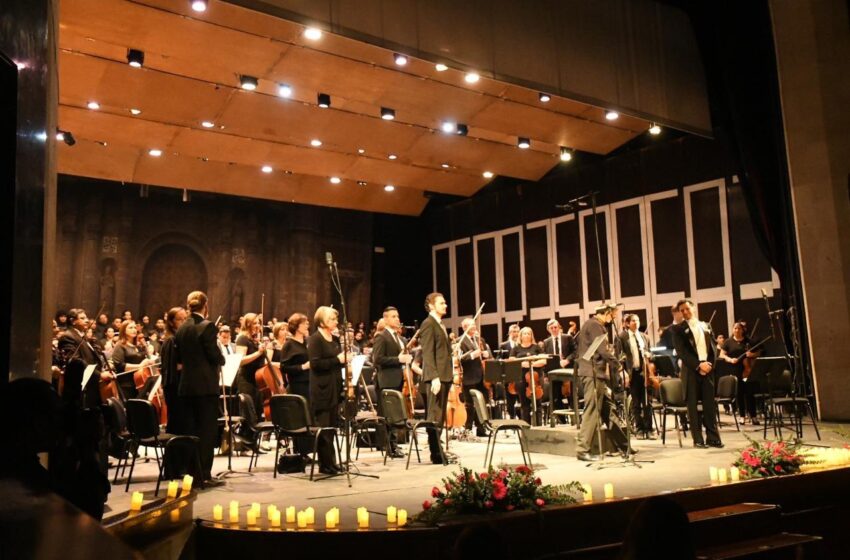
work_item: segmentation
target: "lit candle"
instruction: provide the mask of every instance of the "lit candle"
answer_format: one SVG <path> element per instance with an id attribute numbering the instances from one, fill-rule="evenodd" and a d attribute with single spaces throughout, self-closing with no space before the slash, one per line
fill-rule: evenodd
<path id="1" fill-rule="evenodd" d="M 131 511 L 138 511 L 141 509 L 143 498 L 143 494 L 140 492 L 136 492 L 134 491 L 131 497 L 131 508 L 130 506 Z"/>
<path id="2" fill-rule="evenodd" d="M 737 467 L 733 467 L 730 469 L 731 481 L 736 481 L 734 482 L 740 481 L 740 472 L 738 468 Z"/>
<path id="3" fill-rule="evenodd" d="M 583 488 L 583 501 L 588 502 L 593 501 L 593 496 L 592 487 L 590 483 L 582 483 L 581 485 Z"/>
<path id="4" fill-rule="evenodd" d="M 171 509 L 169 516 L 171 522 L 178 522 L 180 519 L 180 513 L 181 509 L 180 508 L 176 508 L 172 510 Z"/>
<path id="5" fill-rule="evenodd" d="M 178 483 L 175 479 L 175 481 L 168 481 L 167 498 L 176 498 L 178 490 Z"/>
<path id="6" fill-rule="evenodd" d="M 252 526 L 256 524 L 256 511 L 253 509 L 249 509 L 246 515 L 247 523 L 247 525 Z"/>
<path id="7" fill-rule="evenodd" d="M 358 527 L 362 529 L 367 529 L 369 526 L 369 513 L 365 506 L 357 509 L 357 515 Z"/>
<path id="8" fill-rule="evenodd" d="M 222 521 L 223 519 L 223 508 L 220 504 L 216 504 L 213 509 L 213 517 L 215 521 Z"/>
<path id="9" fill-rule="evenodd" d="M 390 523 L 396 523 L 397 521 L 397 508 L 394 506 L 388 506 L 387 509 L 387 522 Z"/>
<path id="10" fill-rule="evenodd" d="M 302 511 L 298 511 L 297 514 L 297 527 L 300 528 L 306 528 L 307 526 L 307 517 L 306 512 Z"/>
<path id="11" fill-rule="evenodd" d="M 713 482 L 717 482 L 718 480 L 718 471 L 717 467 L 711 466 L 709 469 L 710 477 L 710 481 Z"/>
<path id="12" fill-rule="evenodd" d="M 399 527 L 405 526 L 407 522 L 407 511 L 404 509 L 399 509 L 397 512 L 397 522 Z"/>
<path id="13" fill-rule="evenodd" d="M 268 506 L 267 507 L 267 513 L 268 519 L 271 521 L 273 519 L 273 515 L 276 510 L 277 512 L 277 507 L 273 504 Z"/>
<path id="14" fill-rule="evenodd" d="M 336 528 L 336 523 L 335 514 L 333 510 L 329 510 L 326 514 L 325 518 L 326 528 L 328 529 L 332 529 Z"/>
<path id="15" fill-rule="evenodd" d="M 260 503 L 256 502 L 253 502 L 250 509 L 254 511 L 256 517 L 260 517 L 261 515 L 261 507 Z"/>
<path id="16" fill-rule="evenodd" d="M 296 521 L 296 511 L 294 506 L 290 506 L 286 508 L 286 522 L 289 523 L 295 523 Z"/>
<path id="17" fill-rule="evenodd" d="M 338 507 L 331 508 L 332 509 L 334 521 L 337 526 L 340 524 L 340 513 Z"/>
<path id="18" fill-rule="evenodd" d="M 187 493 L 191 491 L 192 488 L 193 478 L 192 476 L 188 474 L 184 476 L 183 480 L 182 489 L 183 493 Z"/>
<path id="19" fill-rule="evenodd" d="M 273 512 L 271 519 L 271 523 L 272 527 L 280 527 L 281 525 L 281 513 L 279 510 L 275 509 Z"/>
<path id="20" fill-rule="evenodd" d="M 305 513 L 306 521 L 308 525 L 314 524 L 315 520 L 315 511 L 313 507 L 308 507 L 305 511 Z"/>
<path id="21" fill-rule="evenodd" d="M 606 483 L 604 486 L 604 491 L 605 499 L 613 499 L 614 497 L 614 487 L 612 483 Z"/>
<path id="22" fill-rule="evenodd" d="M 239 523 L 239 505 L 238 501 L 234 500 L 230 502 L 229 513 L 229 519 L 231 523 Z"/>
<path id="23" fill-rule="evenodd" d="M 723 483 L 727 482 L 727 472 L 725 468 L 722 468 L 718 470 L 718 478 L 719 482 Z"/>

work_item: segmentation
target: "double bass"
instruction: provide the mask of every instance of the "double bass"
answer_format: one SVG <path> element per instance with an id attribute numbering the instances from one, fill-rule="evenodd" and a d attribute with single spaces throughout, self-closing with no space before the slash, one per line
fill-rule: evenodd
<path id="1" fill-rule="evenodd" d="M 451 428 L 460 428 L 465 426 L 467 418 L 466 408 L 461 398 L 462 394 L 463 378 L 462 368 L 459 359 L 455 353 L 452 360 L 453 362 L 453 378 L 451 387 L 448 394 L 447 403 L 447 409 L 445 422 L 445 426 Z"/>

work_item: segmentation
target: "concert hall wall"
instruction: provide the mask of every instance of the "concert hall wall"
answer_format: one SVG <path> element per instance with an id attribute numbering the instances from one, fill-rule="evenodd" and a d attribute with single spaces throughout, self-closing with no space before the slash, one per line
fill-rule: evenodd
<path id="1" fill-rule="evenodd" d="M 103 305 L 111 317 L 129 308 L 137 319 L 143 314 L 158 316 L 174 305 L 184 305 L 189 290 L 204 289 L 210 297 L 210 315 L 231 322 L 246 312 L 260 312 L 261 295 L 265 293 L 265 315 L 283 320 L 295 310 L 311 317 L 318 305 L 340 305 L 331 287 L 324 253 L 331 252 L 337 263 L 351 321 L 374 321 L 383 305 L 391 303 L 420 317 L 422 296 L 428 289 L 429 270 L 408 277 L 428 251 L 427 236 L 407 237 L 417 220 L 410 218 L 192 192 L 190 202 L 182 202 L 180 190 L 132 185 L 61 175 L 59 185 L 57 256 L 60 274 L 55 277 L 59 308 L 82 306 L 92 316 Z"/>
<path id="2" fill-rule="evenodd" d="M 625 310 L 639 314 L 645 327 L 650 319 L 654 330 L 671 322 L 669 307 L 685 295 L 696 299 L 702 320 L 717 312 L 712 324 L 718 333 L 728 334 L 735 319 L 744 319 L 752 326 L 760 318 L 759 339 L 770 332 L 761 288 L 774 298 L 781 285 L 758 246 L 735 169 L 717 142 L 692 136 L 683 136 L 610 156 L 558 167 L 536 184 L 503 178 L 475 197 L 432 211 L 428 217 L 432 243 L 433 285 L 450 299 L 449 326 L 455 328 L 484 301 L 482 332 L 491 341 L 505 339 L 507 325 L 514 322 L 530 325 L 538 338 L 546 336 L 545 323 L 552 316 L 581 323 L 601 300 L 603 287 L 607 299 L 625 303 Z M 598 191 L 599 230 L 603 285 L 600 278 L 592 215 L 589 207 L 581 208 L 579 228 L 572 213 L 555 207 L 592 190 Z"/>

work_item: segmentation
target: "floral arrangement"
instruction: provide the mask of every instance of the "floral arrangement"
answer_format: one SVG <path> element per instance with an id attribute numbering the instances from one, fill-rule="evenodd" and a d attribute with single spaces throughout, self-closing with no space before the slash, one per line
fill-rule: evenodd
<path id="1" fill-rule="evenodd" d="M 461 467 L 460 471 L 442 480 L 442 487 L 433 487 L 431 493 L 432 500 L 425 500 L 422 505 L 423 509 L 415 518 L 419 521 L 432 525 L 445 515 L 453 514 L 497 512 L 532 509 L 537 510 L 551 504 L 569 504 L 578 501 L 572 494 L 582 492 L 581 485 L 577 482 L 558 486 L 544 485 L 531 468 L 521 465 L 514 468 L 502 466 L 495 470 L 491 465 L 486 472 L 476 473 L 470 469 Z"/>
<path id="2" fill-rule="evenodd" d="M 749 446 L 740 451 L 740 455 L 734 464 L 739 470 L 742 477 L 747 478 L 761 478 L 786 475 L 800 472 L 801 465 L 805 462 L 805 458 L 799 451 L 800 446 L 792 442 L 778 441 L 768 441 L 761 443 L 751 439 Z"/>

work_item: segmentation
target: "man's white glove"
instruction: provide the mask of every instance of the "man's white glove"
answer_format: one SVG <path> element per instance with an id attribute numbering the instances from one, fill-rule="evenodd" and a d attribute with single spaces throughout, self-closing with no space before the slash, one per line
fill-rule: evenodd
<path id="1" fill-rule="evenodd" d="M 437 395 L 438 395 L 440 391 L 441 385 L 439 378 L 436 378 L 432 380 L 431 385 L 431 390 L 432 394 Z"/>

